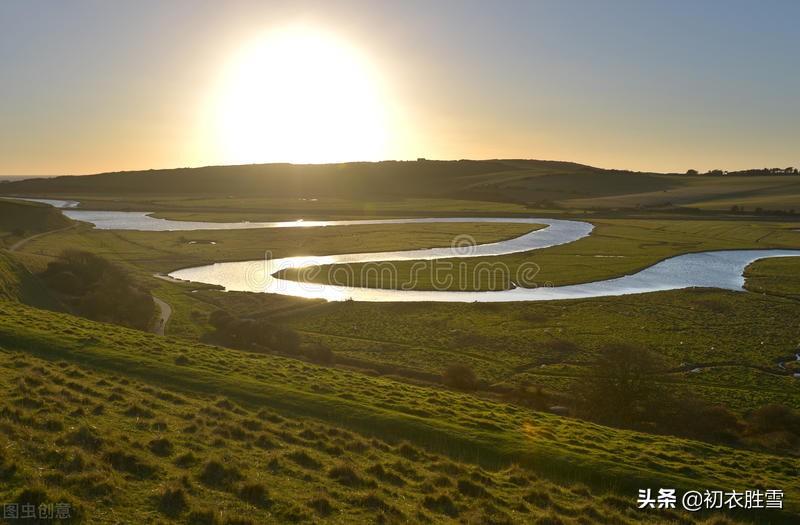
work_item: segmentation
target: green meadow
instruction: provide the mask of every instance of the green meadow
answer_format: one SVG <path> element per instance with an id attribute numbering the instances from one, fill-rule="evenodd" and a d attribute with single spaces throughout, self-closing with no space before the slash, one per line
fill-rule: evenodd
<path id="1" fill-rule="evenodd" d="M 3 250 L 0 254 L 0 377 L 8 388 L 0 399 L 0 501 L 68 501 L 76 513 L 71 522 L 100 523 L 499 523 L 793 523 L 800 511 L 800 430 L 795 428 L 800 400 L 800 366 L 793 358 L 800 348 L 800 258 L 762 260 L 746 268 L 746 292 L 697 289 L 583 300 L 498 304 L 333 303 L 280 296 L 220 291 L 217 287 L 164 279 L 174 269 L 225 261 L 446 247 L 467 234 L 478 244 L 520 236 L 541 226 L 504 223 L 461 223 L 170 232 L 104 231 L 70 221 L 50 207 L 16 201 L 0 201 Z M 364 166 L 309 167 L 299 189 L 283 183 L 272 168 L 242 167 L 97 175 L 91 181 L 60 178 L 2 185 L 7 193 L 79 199 L 84 209 L 152 211 L 157 217 L 185 220 L 244 221 L 456 216 L 569 218 L 589 221 L 596 227 L 590 236 L 570 244 L 507 256 L 450 260 L 454 289 L 508 289 L 520 269 L 535 265 L 534 284 L 564 285 L 626 275 L 678 254 L 725 249 L 800 248 L 800 222 L 789 213 L 794 177 L 717 178 L 610 171 L 567 163 L 489 161 L 474 163 L 381 163 L 374 182 Z M 79 317 L 69 293 L 49 287 L 42 273 L 68 249 L 97 256 L 123 271 L 136 290 L 166 302 L 171 309 L 165 337 Z M 698 431 L 646 419 L 639 423 L 603 421 L 580 407 L 588 387 L 602 383 L 603 357 L 621 343 L 648 357 L 640 382 L 676 414 L 693 414 Z M 701 514 L 636 509 L 637 490 L 646 487 L 686 490 L 783 489 L 784 511 Z M 365 265 L 349 265 L 350 285 L 394 287 L 364 272 Z M 253 331 L 289 334 L 286 344 L 249 341 Z M 434 289 L 430 262 L 414 274 L 417 289 Z M 454 364 L 472 374 L 467 387 L 449 379 Z M 732 202 L 761 203 L 762 212 L 731 212 Z M 399 283 L 411 277 L 412 263 L 393 263 Z M 142 178 L 162 183 L 157 194 L 143 191 Z M 501 266 L 506 273 L 489 275 L 476 270 L 487 264 Z M 251 332 L 226 332 L 219 319 Z M 272 192 L 259 191 L 261 176 L 272 182 Z M 225 189 L 217 185 L 221 172 L 231 176 Z M 190 175 L 197 191 L 185 191 Z M 330 181 L 347 172 L 340 186 Z"/>
<path id="2" fill-rule="evenodd" d="M 16 387 L 7 392 L 1 418 L 6 450 L 19 449 L 22 454 L 6 454 L 6 495 L 40 491 L 67 499 L 98 522 L 120 519 L 113 506 L 194 519 L 194 513 L 207 511 L 207 498 L 222 499 L 211 516 L 257 512 L 268 521 L 315 519 L 313 513 L 330 514 L 332 520 L 372 520 L 378 515 L 397 521 L 489 514 L 525 521 L 557 516 L 640 521 L 627 498 L 612 495 L 655 484 L 689 488 L 720 486 L 796 486 L 796 462 L 788 457 L 603 427 L 438 388 L 418 386 L 278 357 L 194 344 L 36 310 L 7 301 L 0 304 L 0 341 L 5 379 Z M 52 451 L 30 446 L 34 435 L 54 441 Z M 691 519 L 683 516 L 653 514 L 651 522 Z M 308 501 L 296 497 L 298 487 L 305 484 Z M 493 494 L 487 509 L 476 496 Z M 410 498 L 399 497 L 404 486 Z M 570 499 L 570 490 L 583 497 Z"/>
<path id="3" fill-rule="evenodd" d="M 777 222 L 736 220 L 640 219 L 591 219 L 594 229 L 589 236 L 572 243 L 527 253 L 490 257 L 477 257 L 449 260 L 392 262 L 391 279 L 378 272 L 368 270 L 374 263 L 350 264 L 345 272 L 335 265 L 324 266 L 310 278 L 301 269 L 284 271 L 283 276 L 290 279 L 324 283 L 383 288 L 397 288 L 413 280 L 416 289 L 454 289 L 472 291 L 510 289 L 513 282 L 525 287 L 552 285 L 559 286 L 607 279 L 636 272 L 666 258 L 686 253 L 714 250 L 788 248 L 800 248 L 799 222 Z M 534 271 L 523 280 L 519 279 L 532 265 Z M 348 282 L 336 283 L 336 277 L 345 275 Z"/>

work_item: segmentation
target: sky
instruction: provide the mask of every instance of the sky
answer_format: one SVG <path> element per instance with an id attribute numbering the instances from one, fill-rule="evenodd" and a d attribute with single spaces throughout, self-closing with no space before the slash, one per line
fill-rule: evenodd
<path id="1" fill-rule="evenodd" d="M 663 172 L 800 165 L 800 1 L 565 0 L 541 1 L 267 1 L 138 0 L 134 2 L 6 0 L 0 3 L 0 175 L 81 174 L 123 170 L 282 161 L 325 162 L 392 159 L 525 158 L 567 160 L 601 167 Z"/>

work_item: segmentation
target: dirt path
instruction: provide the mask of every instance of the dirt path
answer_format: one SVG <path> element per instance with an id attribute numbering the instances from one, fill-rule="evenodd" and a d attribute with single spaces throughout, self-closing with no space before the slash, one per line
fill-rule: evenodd
<path id="1" fill-rule="evenodd" d="M 152 330 L 152 332 L 158 335 L 165 335 L 165 329 L 170 317 L 172 313 L 172 309 L 170 305 L 164 301 L 154 296 L 152 297 L 159 310 L 159 314 L 154 323 Z"/>
<path id="2" fill-rule="evenodd" d="M 13 252 L 18 250 L 31 241 L 52 234 L 68 230 L 77 226 L 74 224 L 63 228 L 51 230 L 33 235 L 22 239 L 18 241 L 9 248 L 9 251 Z"/>

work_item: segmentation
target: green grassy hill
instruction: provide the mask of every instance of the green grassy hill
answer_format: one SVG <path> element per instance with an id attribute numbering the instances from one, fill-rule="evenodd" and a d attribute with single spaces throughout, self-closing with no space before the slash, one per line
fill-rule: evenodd
<path id="1" fill-rule="evenodd" d="M 518 202 L 575 196 L 574 188 L 583 187 L 587 195 L 604 195 L 656 190 L 673 186 L 678 183 L 660 179 L 654 175 L 601 169 L 568 162 L 524 160 L 463 161 L 394 161 L 316 165 L 271 164 L 236 166 L 221 166 L 108 173 L 86 176 L 66 176 L 47 179 L 33 179 L 3 184 L 0 191 L 5 194 L 50 194 L 88 195 L 115 194 L 134 195 L 147 193 L 172 194 L 208 194 L 245 196 L 300 197 L 320 197 L 343 196 L 351 198 L 445 197 Z"/>
<path id="2" fill-rule="evenodd" d="M 73 223 L 67 218 L 58 210 L 48 205 L 32 202 L 9 200 L 0 200 L 0 246 L 9 244 L 26 236 L 34 234 L 66 227 Z"/>
<path id="3" fill-rule="evenodd" d="M 58 302 L 54 299 L 45 286 L 8 252 L 0 250 L 0 300 L 18 302 L 42 308 L 53 309 L 59 309 Z"/>
<path id="4" fill-rule="evenodd" d="M 701 176 L 636 172 L 598 168 L 569 162 L 507 159 L 475 161 L 393 161 L 314 165 L 272 164 L 148 170 L 24 180 L 0 184 L 0 194 L 66 196 L 92 200 L 114 197 L 102 206 L 115 209 L 127 207 L 143 198 L 155 197 L 156 201 L 177 197 L 213 196 L 218 201 L 188 209 L 212 214 L 231 205 L 220 197 L 287 199 L 273 208 L 292 212 L 306 207 L 298 199 L 314 199 L 314 209 L 322 208 L 322 200 L 341 198 L 351 201 L 346 213 L 363 212 L 363 203 L 373 201 L 379 211 L 381 202 L 392 202 L 402 199 L 459 199 L 464 203 L 486 202 L 505 203 L 499 210 L 511 211 L 510 204 L 539 208 L 586 209 L 683 207 L 720 211 L 737 206 L 753 212 L 757 208 L 790 212 L 800 200 L 800 176 L 749 175 Z M 255 211 L 265 211 L 263 205 Z"/>
<path id="5" fill-rule="evenodd" d="M 254 522 L 300 520 L 331 507 L 330 521 L 374 521 L 380 513 L 383 521 L 445 521 L 453 517 L 488 522 L 480 513 L 497 513 L 496 522 L 530 522 L 540 518 L 568 522 L 661 522 L 679 519 L 634 510 L 636 487 L 665 486 L 687 489 L 717 488 L 782 487 L 787 491 L 787 504 L 793 513 L 798 509 L 797 465 L 794 458 L 669 437 L 609 428 L 439 388 L 418 386 L 274 356 L 189 343 L 0 301 L 0 344 L 7 358 L 4 383 L 18 385 L 6 394 L 0 418 L 3 450 L 20 449 L 26 453 L 7 455 L 4 461 L 21 463 L 10 470 L 15 483 L 2 485 L 9 495 L 38 484 L 57 495 L 65 491 L 101 523 L 143 507 L 172 509 L 176 500 L 187 500 L 186 516 L 214 501 L 226 512 L 262 513 Z M 269 499 L 280 503 L 272 512 L 260 496 L 254 508 L 237 502 L 261 491 L 244 487 L 256 483 L 267 486 Z M 448 481 L 435 481 L 437 465 L 456 464 L 442 471 Z M 31 446 L 48 434 L 52 447 Z M 531 483 L 540 477 L 552 480 L 532 490 Z M 53 466 L 78 463 L 76 472 Z M 530 481 L 514 485 L 519 471 Z M 575 487 L 572 480 L 581 480 L 588 488 Z M 283 425 L 273 412 L 292 421 Z M 179 486 L 184 497 L 171 495 Z"/>
<path id="6" fill-rule="evenodd" d="M 356 433 L 340 426 L 234 403 L 228 397 L 180 392 L 73 364 L 37 359 L 20 352 L 0 350 L 0 380 L 11 386 L 0 403 L 0 497 L 5 501 L 59 501 L 69 503 L 74 520 L 89 523 L 140 523 L 160 520 L 192 524 L 215 523 L 390 523 L 423 522 L 523 523 L 527 522 L 558 523 L 578 517 L 624 524 L 640 523 L 626 499 L 573 483 L 555 483 L 517 466 L 488 470 L 427 451 L 407 442 L 389 442 Z M 653 513 L 649 521 L 693 520 L 668 511 Z"/>

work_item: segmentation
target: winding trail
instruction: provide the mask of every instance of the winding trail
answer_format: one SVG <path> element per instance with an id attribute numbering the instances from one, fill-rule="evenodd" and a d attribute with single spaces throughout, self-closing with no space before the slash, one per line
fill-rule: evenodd
<path id="1" fill-rule="evenodd" d="M 19 250 L 25 245 L 32 241 L 43 237 L 52 234 L 65 231 L 73 228 L 77 227 L 76 223 L 62 228 L 56 229 L 43 232 L 24 238 L 16 242 L 16 243 L 9 247 L 9 251 L 14 252 Z"/>
<path id="2" fill-rule="evenodd" d="M 172 309 L 169 304 L 153 295 L 152 297 L 154 302 L 159 310 L 158 317 L 155 319 L 153 327 L 151 331 L 158 335 L 165 335 L 166 326 L 172 314 Z"/>

